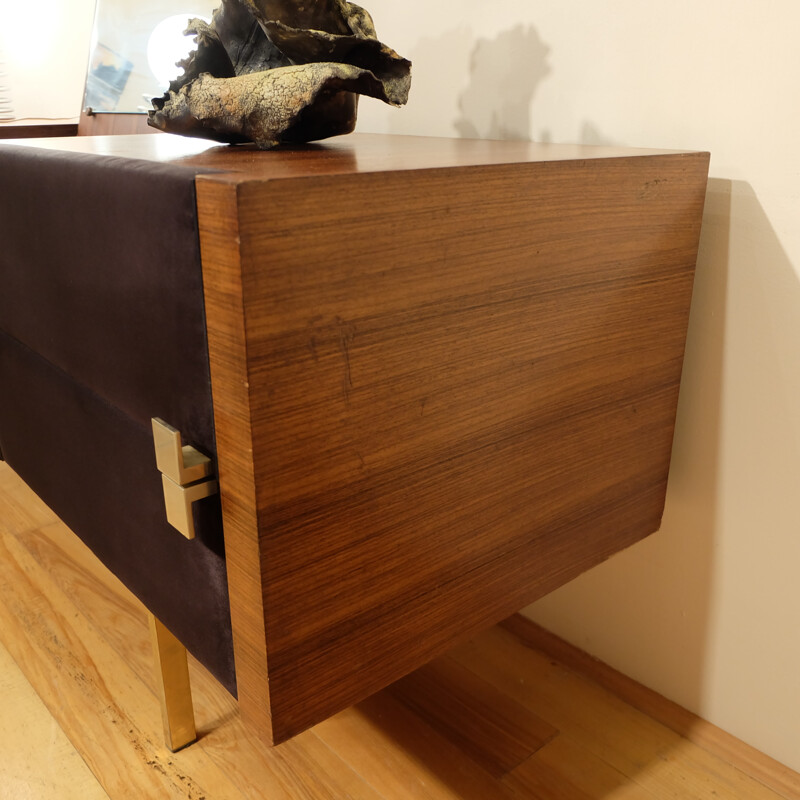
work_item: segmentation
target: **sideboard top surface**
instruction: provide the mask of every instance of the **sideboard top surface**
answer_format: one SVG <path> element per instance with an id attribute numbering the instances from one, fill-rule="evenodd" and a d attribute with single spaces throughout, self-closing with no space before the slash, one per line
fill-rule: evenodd
<path id="1" fill-rule="evenodd" d="M 674 154 L 681 152 L 638 148 L 458 139 L 376 134 L 357 134 L 308 145 L 285 146 L 274 151 L 262 151 L 252 146 L 228 146 L 202 140 L 166 134 L 149 137 L 137 135 L 71 137 L 4 141 L 3 145 L 23 146 L 81 154 L 153 161 L 204 171 L 218 171 L 234 182 L 331 175 L 538 162 L 574 161 Z"/>

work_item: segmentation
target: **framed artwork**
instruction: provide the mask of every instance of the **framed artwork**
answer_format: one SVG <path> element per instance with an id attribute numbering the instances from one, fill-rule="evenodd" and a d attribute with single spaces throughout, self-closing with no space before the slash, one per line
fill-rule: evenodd
<path id="1" fill-rule="evenodd" d="M 119 55 L 103 44 L 98 43 L 95 47 L 92 56 L 87 77 L 85 101 L 85 106 L 99 111 L 112 111 L 116 109 L 134 66 L 131 61 Z"/>

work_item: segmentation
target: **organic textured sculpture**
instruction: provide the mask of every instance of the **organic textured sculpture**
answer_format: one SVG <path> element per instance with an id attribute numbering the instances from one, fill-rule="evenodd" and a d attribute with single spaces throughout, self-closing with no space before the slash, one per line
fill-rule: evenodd
<path id="1" fill-rule="evenodd" d="M 180 65 L 184 70 L 162 97 L 154 99 L 147 123 L 165 131 L 231 143 L 254 142 L 261 148 L 271 148 L 282 142 L 305 142 L 351 132 L 356 122 L 357 94 L 369 95 L 395 106 L 406 103 L 410 86 L 410 63 L 378 40 L 369 13 L 345 0 L 223 0 L 209 24 L 196 18 L 190 21 L 186 34 L 194 34 L 197 47 Z"/>

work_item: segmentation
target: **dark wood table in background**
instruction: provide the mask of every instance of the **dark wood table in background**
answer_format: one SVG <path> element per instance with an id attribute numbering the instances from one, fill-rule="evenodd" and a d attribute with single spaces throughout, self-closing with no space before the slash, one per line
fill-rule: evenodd
<path id="1" fill-rule="evenodd" d="M 0 139 L 34 138 L 75 136 L 79 130 L 77 121 L 73 122 L 38 120 L 13 120 L 11 121 L 0 121 Z"/>

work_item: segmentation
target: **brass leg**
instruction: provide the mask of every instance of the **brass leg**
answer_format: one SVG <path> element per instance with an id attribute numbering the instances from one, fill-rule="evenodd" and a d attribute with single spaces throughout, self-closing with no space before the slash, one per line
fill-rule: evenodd
<path id="1" fill-rule="evenodd" d="M 149 614 L 150 629 L 153 646 L 157 684 L 160 698 L 166 745 L 173 753 L 197 739 L 194 718 L 186 649 L 162 623 L 153 615 Z"/>

